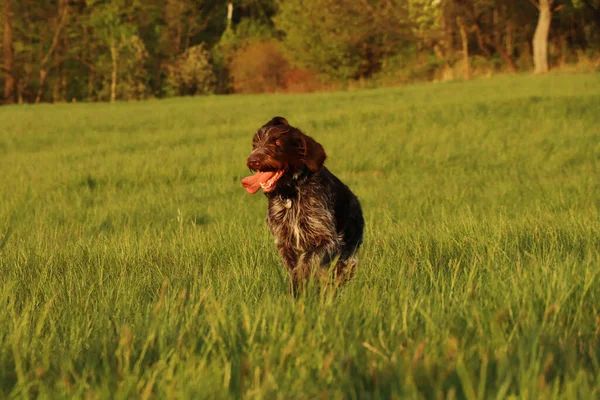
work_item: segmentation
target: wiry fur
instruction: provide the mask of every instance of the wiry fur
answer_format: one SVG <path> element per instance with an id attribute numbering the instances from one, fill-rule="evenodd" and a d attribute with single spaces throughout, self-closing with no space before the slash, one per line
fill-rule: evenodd
<path id="1" fill-rule="evenodd" d="M 297 129 L 292 127 L 282 117 L 276 117 L 258 130 L 253 139 L 254 149 L 248 160 L 249 167 L 254 170 L 285 170 L 275 189 L 265 194 L 268 199 L 268 210 L 266 222 L 275 239 L 276 245 L 284 264 L 291 276 L 293 291 L 305 281 L 314 270 L 329 268 L 334 262 L 333 271 L 339 281 L 344 281 L 353 276 L 357 262 L 356 253 L 362 242 L 364 223 L 361 207 L 357 198 L 348 187 L 344 184 L 323 165 L 326 155 L 321 145 Z"/>

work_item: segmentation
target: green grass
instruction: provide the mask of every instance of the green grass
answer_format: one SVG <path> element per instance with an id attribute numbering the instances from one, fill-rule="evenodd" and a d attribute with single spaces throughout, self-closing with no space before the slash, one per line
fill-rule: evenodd
<path id="1" fill-rule="evenodd" d="M 0 107 L 0 398 L 380 398 L 471 399 L 600 397 L 600 75 L 550 75 L 542 77 L 512 76 L 472 82 L 419 85 L 380 90 L 306 95 L 206 97 L 119 104 L 83 104 Z M 263 195 L 247 195 L 240 183 L 254 130 L 275 115 L 283 115 L 323 144 L 329 155 L 327 166 L 353 189 L 362 201 L 367 227 L 356 278 L 336 293 L 311 293 L 296 300 L 287 295 L 287 278 L 264 222 L 267 204 Z"/>

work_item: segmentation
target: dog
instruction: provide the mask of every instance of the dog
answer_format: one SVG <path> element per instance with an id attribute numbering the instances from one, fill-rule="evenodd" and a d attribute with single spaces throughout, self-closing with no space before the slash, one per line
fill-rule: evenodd
<path id="1" fill-rule="evenodd" d="M 253 149 L 247 159 L 247 166 L 254 174 L 245 178 L 241 182 L 247 192 L 254 195 L 261 188 L 268 200 L 266 223 L 275 239 L 276 247 L 291 278 L 291 291 L 295 295 L 314 272 L 333 271 L 336 282 L 341 283 L 347 282 L 354 274 L 358 261 L 357 252 L 363 241 L 364 219 L 360 202 L 350 189 L 325 167 L 326 154 L 321 144 L 291 125 L 282 117 L 275 117 L 256 131 L 253 138 Z"/>

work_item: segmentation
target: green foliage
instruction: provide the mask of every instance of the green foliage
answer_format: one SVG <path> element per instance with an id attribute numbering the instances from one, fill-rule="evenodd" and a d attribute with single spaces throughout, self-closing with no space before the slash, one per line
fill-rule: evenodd
<path id="1" fill-rule="evenodd" d="M 234 56 L 259 42 L 277 40 L 283 45 L 285 58 L 300 84 L 288 85 L 288 89 L 377 86 L 385 75 L 388 85 L 418 80 L 449 80 L 464 76 L 463 45 L 458 20 L 464 24 L 472 76 L 515 70 L 528 72 L 532 64 L 531 41 L 538 13 L 531 1 L 480 0 L 476 1 L 439 0 L 240 0 L 233 2 L 233 14 L 230 23 L 227 18 L 227 2 L 195 0 L 12 0 L 13 46 L 15 50 L 13 72 L 0 61 L 0 84 L 4 74 L 14 75 L 16 87 L 9 90 L 12 99 L 22 102 L 104 101 L 115 97 L 123 100 L 171 96 L 196 91 L 173 86 L 173 67 L 186 57 L 187 50 L 201 44 L 209 53 L 216 82 L 214 93 L 232 93 L 235 87 L 230 69 Z M 556 0 L 554 8 L 550 35 L 549 60 L 551 68 L 597 70 L 600 45 L 600 7 L 597 1 Z M 255 68 L 268 69 L 269 57 L 262 57 L 264 64 Z"/>
<path id="2" fill-rule="evenodd" d="M 132 100 L 137 100 L 146 98 L 149 90 L 147 83 L 148 79 L 147 73 L 145 66 L 149 58 L 149 54 L 143 41 L 138 35 L 133 35 L 123 42 L 121 47 L 122 51 L 121 57 L 122 61 L 120 66 L 121 74 L 121 84 L 119 88 L 120 93 L 122 93 L 121 98 Z"/>
<path id="3" fill-rule="evenodd" d="M 137 27 L 132 23 L 127 21 L 127 16 L 131 13 L 138 11 L 137 7 L 129 5 L 126 0 L 90 0 L 88 4 L 89 10 L 89 26 L 93 29 L 95 38 L 105 45 L 110 50 L 111 47 L 121 47 L 128 39 L 137 34 Z"/>
<path id="4" fill-rule="evenodd" d="M 248 18 L 244 18 L 234 27 L 235 39 L 236 41 L 243 45 L 244 44 L 258 40 L 265 40 L 273 38 L 275 35 L 273 28 L 269 25 Z"/>
<path id="5" fill-rule="evenodd" d="M 342 3 L 336 1 L 322 0 L 294 1 L 282 1 L 279 6 L 279 12 L 275 19 L 276 27 L 285 33 L 284 45 L 288 52 L 301 66 L 310 68 L 331 78 L 340 79 L 347 79 L 355 77 L 359 74 L 361 61 L 356 40 L 352 40 L 352 32 L 358 32 L 358 27 L 351 25 L 347 25 L 344 20 L 345 14 Z"/>
<path id="6" fill-rule="evenodd" d="M 303 96 L 216 96 L 118 104 L 7 107 L 0 109 L 0 199 L 0 398 L 470 398 L 591 399 L 600 397 L 600 344 L 598 340 L 600 291 L 600 183 L 598 179 L 600 79 L 598 75 L 551 75 L 541 77 L 513 76 L 477 81 Z M 295 301 L 287 293 L 286 276 L 264 221 L 265 197 L 247 195 L 240 185 L 254 130 L 274 115 L 283 115 L 321 142 L 330 155 L 326 165 L 360 196 L 368 224 L 357 277 L 334 295 L 316 290 Z"/>
<path id="7" fill-rule="evenodd" d="M 169 66 L 167 82 L 175 89 L 177 95 L 184 95 L 207 94 L 214 92 L 216 81 L 210 61 L 210 54 L 206 49 L 203 43 L 189 48 L 181 55 L 176 58 L 174 63 Z"/>
<path id="8" fill-rule="evenodd" d="M 434 35 L 439 34 L 439 30 L 441 29 L 442 14 L 444 5 L 444 1 L 418 0 L 408 0 L 408 12 L 410 20 L 413 21 L 413 26 L 414 32 L 416 37 L 432 34 Z"/>
<path id="9" fill-rule="evenodd" d="M 227 93 L 233 90 L 235 85 L 234 77 L 231 73 L 232 64 L 236 58 L 240 60 L 240 54 L 248 53 L 248 48 L 259 47 L 264 43 L 270 42 L 275 35 L 272 27 L 259 20 L 254 20 L 247 18 L 243 18 L 234 28 L 226 29 L 218 42 L 215 46 L 212 51 L 215 69 L 219 79 L 218 93 Z M 258 66 L 256 60 L 250 60 L 255 66 L 246 69 L 250 74 L 253 67 L 267 71 L 270 67 L 266 64 Z M 261 61 L 268 61 L 267 57 L 260 55 Z M 238 84 L 240 75 L 241 70 L 238 68 Z M 278 59 L 282 56 L 277 52 Z M 278 71 L 272 71 L 276 76 Z M 238 65 L 243 68 L 245 65 Z"/>
<path id="10" fill-rule="evenodd" d="M 279 11 L 274 20 L 277 28 L 285 33 L 284 45 L 290 56 L 302 66 L 323 74 L 330 79 L 353 79 L 368 76 L 379 69 L 382 60 L 399 51 L 399 44 L 406 35 L 407 18 L 406 2 L 401 1 L 391 1 L 385 4 L 378 1 L 357 2 L 350 0 L 345 1 L 329 0 L 291 0 L 279 2 Z"/>
<path id="11" fill-rule="evenodd" d="M 97 44 L 96 50 L 103 54 L 96 59 L 95 68 L 101 76 L 101 88 L 98 93 L 99 97 L 105 100 L 110 99 L 111 93 L 112 75 L 116 70 L 117 78 L 117 99 L 141 99 L 145 97 L 147 92 L 147 77 L 145 69 L 145 64 L 148 54 L 144 43 L 139 36 L 138 27 L 129 20 L 129 16 L 139 12 L 140 3 L 124 0 L 91 0 L 87 3 L 89 12 L 88 25 Z"/>
<path id="12" fill-rule="evenodd" d="M 279 43 L 273 40 L 266 40 L 264 41 L 256 41 L 239 48 L 234 55 L 229 66 L 231 79 L 233 88 L 236 93 L 267 93 L 279 91 L 285 88 L 285 83 L 286 77 L 290 69 L 290 64 L 286 58 L 281 52 Z"/>

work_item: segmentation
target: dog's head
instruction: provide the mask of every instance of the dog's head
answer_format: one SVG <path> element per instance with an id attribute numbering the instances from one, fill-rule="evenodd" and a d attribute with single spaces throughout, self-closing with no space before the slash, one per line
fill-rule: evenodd
<path id="1" fill-rule="evenodd" d="M 260 187 L 266 193 L 274 191 L 284 176 L 289 179 L 297 172 L 305 168 L 314 173 L 318 172 L 322 169 L 326 156 L 323 147 L 312 138 L 304 134 L 300 130 L 289 125 L 288 121 L 282 117 L 275 117 L 260 128 L 255 134 L 253 140 L 253 150 L 247 160 L 247 166 L 255 174 L 242 180 L 243 185 L 248 193 L 256 193 Z"/>

